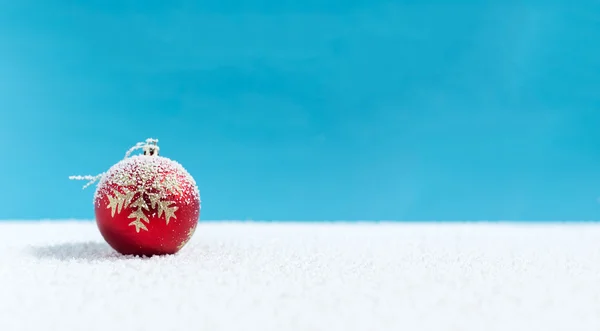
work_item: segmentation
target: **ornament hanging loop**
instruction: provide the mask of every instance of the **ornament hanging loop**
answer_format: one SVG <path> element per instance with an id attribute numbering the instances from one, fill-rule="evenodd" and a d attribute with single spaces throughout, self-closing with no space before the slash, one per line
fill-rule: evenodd
<path id="1" fill-rule="evenodd" d="M 145 145 L 143 147 L 143 154 L 145 155 L 154 156 L 158 156 L 160 148 L 157 144 L 158 143 L 158 139 L 147 138 L 146 141 Z"/>
<path id="2" fill-rule="evenodd" d="M 158 156 L 160 149 L 158 145 L 158 139 L 151 138 L 147 138 L 144 142 L 139 142 L 134 146 L 129 149 L 126 153 L 124 159 L 130 157 L 133 152 L 139 149 L 143 149 L 143 155 L 154 156 Z M 69 180 L 86 180 L 89 182 L 82 188 L 84 189 L 103 178 L 104 172 L 95 176 L 88 175 L 84 176 L 69 176 Z"/>
<path id="3" fill-rule="evenodd" d="M 144 142 L 139 142 L 134 146 L 129 149 L 126 153 L 124 158 L 126 158 L 130 157 L 133 152 L 139 149 L 142 149 L 144 155 L 149 155 L 153 156 L 159 154 L 158 139 L 149 138 Z"/>

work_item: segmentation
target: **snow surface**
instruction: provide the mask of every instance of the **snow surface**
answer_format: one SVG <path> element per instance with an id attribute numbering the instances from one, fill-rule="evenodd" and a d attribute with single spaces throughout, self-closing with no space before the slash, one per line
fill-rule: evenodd
<path id="1" fill-rule="evenodd" d="M 91 330 L 161 330 L 279 330 L 375 331 L 386 330 L 456 330 L 460 331 L 525 330 L 600 330 L 600 224 L 565 225 L 561 224 L 352 224 L 284 223 L 201 223 L 191 242 L 177 255 L 144 259 L 118 256 L 104 243 L 93 222 L 58 222 L 0 223 L 0 330 Z"/>

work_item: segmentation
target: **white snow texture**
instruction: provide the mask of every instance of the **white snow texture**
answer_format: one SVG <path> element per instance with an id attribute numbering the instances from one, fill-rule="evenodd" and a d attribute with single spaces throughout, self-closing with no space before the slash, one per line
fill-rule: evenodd
<path id="1" fill-rule="evenodd" d="M 380 331 L 384 330 L 531 331 L 535 330 L 600 331 L 600 225 L 596 224 L 410 224 L 229 223 L 200 223 L 192 241 L 178 254 L 164 257 L 140 258 L 119 256 L 106 245 L 93 222 L 0 222 L 0 331 L 36 330 L 143 331 L 211 330 L 263 331 L 274 330 Z"/>

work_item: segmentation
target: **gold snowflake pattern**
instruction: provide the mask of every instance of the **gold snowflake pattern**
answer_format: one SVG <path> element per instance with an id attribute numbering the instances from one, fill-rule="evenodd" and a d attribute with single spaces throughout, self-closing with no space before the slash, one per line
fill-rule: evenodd
<path id="1" fill-rule="evenodd" d="M 151 222 L 146 214 L 151 209 L 156 211 L 158 218 L 163 217 L 168 225 L 171 219 L 176 219 L 176 212 L 179 208 L 173 205 L 175 202 L 165 199 L 168 193 L 180 193 L 182 190 L 175 174 L 168 174 L 164 176 L 156 173 L 149 167 L 139 167 L 139 176 L 132 176 L 124 171 L 116 174 L 111 181 L 123 188 L 122 192 L 115 189 L 112 190 L 112 195 L 108 195 L 108 200 L 107 209 L 111 209 L 112 218 L 126 208 L 132 208 L 132 212 L 127 217 L 134 220 L 128 226 L 134 226 L 137 233 L 141 230 L 149 231 L 146 225 Z M 156 180 L 160 178 L 163 180 Z"/>

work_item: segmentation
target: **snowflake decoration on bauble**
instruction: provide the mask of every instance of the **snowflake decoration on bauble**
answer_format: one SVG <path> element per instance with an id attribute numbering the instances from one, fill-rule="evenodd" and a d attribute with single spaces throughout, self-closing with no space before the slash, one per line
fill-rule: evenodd
<path id="1" fill-rule="evenodd" d="M 113 178 L 107 179 L 109 183 L 114 183 L 119 186 L 123 187 L 123 193 L 116 189 L 112 189 L 112 194 L 107 195 L 109 202 L 106 208 L 111 210 L 111 215 L 120 214 L 122 210 L 129 207 L 133 210 L 127 217 L 134 220 L 129 225 L 135 227 L 138 233 L 142 230 L 149 231 L 144 223 L 150 223 L 146 214 L 151 208 L 157 212 L 159 218 L 162 217 L 168 225 L 171 218 L 176 218 L 177 206 L 172 206 L 175 202 L 168 199 L 168 193 L 176 194 L 181 192 L 181 188 L 178 183 L 174 174 L 165 175 L 163 182 L 159 180 L 152 164 L 147 164 L 148 167 L 141 166 L 136 177 L 132 176 L 125 171 L 117 171 Z"/>

